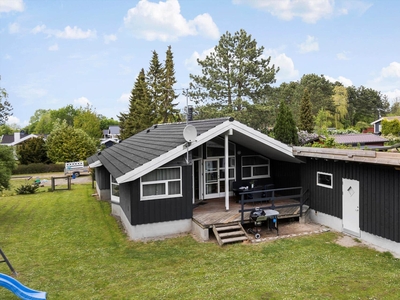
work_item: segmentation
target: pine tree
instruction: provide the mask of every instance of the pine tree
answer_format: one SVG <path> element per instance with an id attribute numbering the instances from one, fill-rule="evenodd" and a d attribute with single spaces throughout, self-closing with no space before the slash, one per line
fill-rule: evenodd
<path id="1" fill-rule="evenodd" d="M 291 112 L 289 108 L 283 100 L 280 103 L 279 110 L 276 122 L 274 129 L 274 134 L 276 139 L 286 144 L 293 145 L 298 145 L 298 136 L 297 131 L 293 117 Z"/>
<path id="2" fill-rule="evenodd" d="M 314 128 L 314 122 L 312 112 L 312 106 L 309 92 L 307 88 L 305 88 L 304 91 L 303 96 L 301 100 L 300 113 L 300 120 L 299 129 L 302 130 L 312 133 Z"/>
<path id="3" fill-rule="evenodd" d="M 120 121 L 121 139 L 125 139 L 153 125 L 155 118 L 155 108 L 154 104 L 151 100 L 150 94 L 146 80 L 145 73 L 144 69 L 142 69 L 137 78 L 133 89 L 132 89 L 129 101 L 129 113 L 122 113 L 118 116 Z"/>
<path id="4" fill-rule="evenodd" d="M 158 112 L 159 122 L 163 123 L 167 123 L 181 121 L 181 117 L 178 109 L 174 108 L 178 105 L 172 102 L 179 96 L 175 92 L 173 88 L 176 82 L 174 65 L 173 58 L 173 54 L 171 50 L 171 46 L 168 46 L 168 50 L 166 52 L 165 66 L 164 67 L 162 87 L 162 96 L 160 104 L 157 108 L 158 108 Z"/>
<path id="5" fill-rule="evenodd" d="M 160 108 L 163 102 L 164 86 L 163 82 L 164 80 L 164 69 L 162 64 L 159 60 L 158 53 L 155 51 L 153 51 L 148 72 L 146 74 L 146 79 L 148 87 L 148 93 L 150 97 L 150 100 L 155 108 L 155 118 L 153 123 L 158 123 L 158 120 L 162 119 Z"/>

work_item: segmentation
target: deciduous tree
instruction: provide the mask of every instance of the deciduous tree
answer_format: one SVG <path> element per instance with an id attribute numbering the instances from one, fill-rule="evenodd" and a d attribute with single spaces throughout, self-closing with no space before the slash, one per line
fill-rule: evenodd
<path id="1" fill-rule="evenodd" d="M 4 88 L 0 88 L 0 125 L 2 125 L 7 121 L 9 116 L 12 116 L 12 112 L 11 114 L 12 108 L 11 104 L 8 100 L 8 95 L 5 89 Z"/>

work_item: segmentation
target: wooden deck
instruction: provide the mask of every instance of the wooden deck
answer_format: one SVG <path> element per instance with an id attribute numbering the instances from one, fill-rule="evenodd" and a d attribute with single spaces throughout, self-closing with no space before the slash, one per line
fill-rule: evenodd
<path id="1" fill-rule="evenodd" d="M 225 198 L 205 200 L 197 204 L 193 211 L 193 221 L 194 221 L 204 228 L 210 228 L 214 225 L 227 224 L 241 221 L 241 204 L 236 202 L 236 198 L 232 197 L 229 204 L 230 208 L 228 212 L 225 209 Z M 297 217 L 300 217 L 300 206 L 294 206 L 296 207 L 275 208 L 279 213 L 278 219 Z M 275 200 L 275 206 L 295 204 L 299 203 L 297 200 L 290 199 Z M 246 203 L 244 206 L 245 209 L 249 209 L 257 207 L 263 207 L 272 205 L 268 202 L 263 202 L 261 203 Z M 244 223 L 250 223 L 249 216 L 250 212 L 244 212 Z M 303 205 L 303 214 L 308 208 L 309 206 Z"/>

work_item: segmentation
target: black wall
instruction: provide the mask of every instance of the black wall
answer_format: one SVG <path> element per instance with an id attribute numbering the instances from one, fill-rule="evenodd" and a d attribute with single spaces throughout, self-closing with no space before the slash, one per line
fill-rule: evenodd
<path id="1" fill-rule="evenodd" d="M 191 165 L 182 165 L 182 191 L 183 197 L 140 201 L 140 179 L 120 185 L 120 205 L 132 225 L 146 224 L 151 223 L 170 221 L 188 219 L 192 219 L 192 211 L 193 207 L 192 202 L 192 169 Z"/>
<path id="2" fill-rule="evenodd" d="M 102 189 L 110 189 L 110 174 L 104 166 L 100 166 L 100 167 L 95 168 L 95 179 L 99 188 Z"/>
<path id="3" fill-rule="evenodd" d="M 360 212 L 360 230 L 389 239 L 396 242 L 400 242 L 400 171 L 396 170 L 393 166 L 386 166 L 374 164 L 348 162 L 319 159 L 318 160 L 308 158 L 307 163 L 301 165 L 301 183 L 304 191 L 309 188 L 310 194 L 310 205 L 312 209 L 337 217 L 342 219 L 342 178 L 351 179 L 359 181 L 360 191 L 359 214 Z M 333 189 L 317 186 L 316 181 L 317 171 L 329 173 L 333 174 Z"/>

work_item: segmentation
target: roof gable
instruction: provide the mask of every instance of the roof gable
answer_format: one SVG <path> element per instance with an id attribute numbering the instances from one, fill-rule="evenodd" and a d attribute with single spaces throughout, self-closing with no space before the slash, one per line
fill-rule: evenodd
<path id="1" fill-rule="evenodd" d="M 140 177 L 195 148 L 216 137 L 225 134 L 228 130 L 232 129 L 234 134 L 229 137 L 229 140 L 246 146 L 255 149 L 259 152 L 268 151 L 269 157 L 280 160 L 286 160 L 294 162 L 300 162 L 293 155 L 290 147 L 230 118 L 221 118 L 217 119 L 203 120 L 189 122 L 189 124 L 195 126 L 197 130 L 197 139 L 186 148 L 186 142 L 183 136 L 183 131 L 187 123 L 176 123 L 155 125 L 125 140 L 121 143 L 115 145 L 88 159 L 90 166 L 95 167 L 102 165 L 114 176 L 119 183 L 132 181 Z"/>

